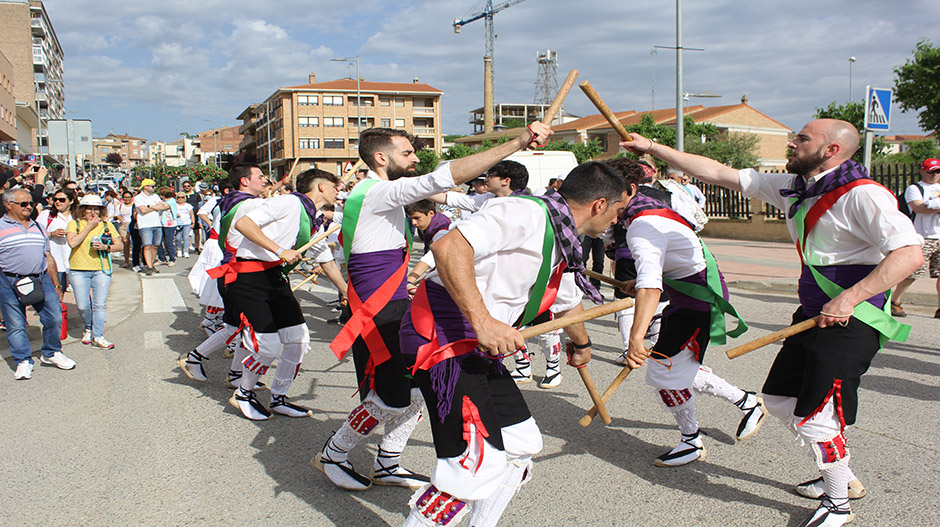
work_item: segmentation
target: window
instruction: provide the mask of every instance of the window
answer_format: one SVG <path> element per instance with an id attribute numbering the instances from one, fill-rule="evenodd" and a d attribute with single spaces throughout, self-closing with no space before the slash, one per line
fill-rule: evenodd
<path id="1" fill-rule="evenodd" d="M 319 139 L 315 138 L 308 139 L 298 139 L 298 147 L 301 149 L 320 149 L 319 143 Z"/>
<path id="2" fill-rule="evenodd" d="M 396 98 L 395 101 L 395 106 L 398 107 L 403 107 L 405 106 L 404 102 L 404 98 Z"/>
<path id="3" fill-rule="evenodd" d="M 323 106 L 343 106 L 343 96 L 337 96 L 323 95 Z"/>
<path id="4" fill-rule="evenodd" d="M 396 118 L 395 121 L 395 128 L 404 128 L 405 126 L 405 120 Z"/>
<path id="5" fill-rule="evenodd" d="M 374 97 L 362 97 L 362 106 L 373 107 L 374 105 Z M 350 105 L 357 106 L 357 98 L 351 95 L 348 99 Z"/>
<path id="6" fill-rule="evenodd" d="M 391 106 L 390 105 L 390 98 L 386 97 L 382 97 L 381 99 L 380 97 L 380 106 L 387 107 Z"/>
<path id="7" fill-rule="evenodd" d="M 391 126 L 391 122 L 390 118 L 382 118 L 381 121 L 381 127 L 386 128 L 390 128 Z"/>
<path id="8" fill-rule="evenodd" d="M 313 106 L 317 106 L 319 97 L 318 95 L 298 95 L 298 105 L 302 106 L 306 106 L 308 105 Z"/>
<path id="9" fill-rule="evenodd" d="M 319 127 L 319 117 L 306 117 L 300 116 L 302 117 L 298 117 L 298 127 Z"/>
<path id="10" fill-rule="evenodd" d="M 344 126 L 344 117 L 324 117 L 324 127 L 340 127 Z"/>
<path id="11" fill-rule="evenodd" d="M 345 148 L 344 143 L 344 139 L 338 138 L 324 138 L 324 148 L 329 149 L 341 149 Z"/>

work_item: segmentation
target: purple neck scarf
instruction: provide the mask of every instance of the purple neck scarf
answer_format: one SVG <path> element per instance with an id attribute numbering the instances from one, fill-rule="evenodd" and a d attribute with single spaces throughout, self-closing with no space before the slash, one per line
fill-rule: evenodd
<path id="1" fill-rule="evenodd" d="M 673 210 L 668 204 L 643 194 L 639 192 L 630 202 L 624 212 L 624 224 L 629 226 L 629 220 L 645 210 L 653 210 L 662 209 Z M 689 227 L 695 229 L 690 221 L 680 214 L 677 213 L 685 222 Z"/>
<path id="2" fill-rule="evenodd" d="M 296 196 L 302 204 L 305 211 L 311 219 L 311 232 L 315 232 L 323 223 L 326 218 L 322 215 L 317 216 L 317 210 L 312 200 L 305 194 L 297 192 L 292 192 L 291 195 Z"/>
<path id="3" fill-rule="evenodd" d="M 585 269 L 582 259 L 582 247 L 578 237 L 577 229 L 568 204 L 559 193 L 543 195 L 539 197 L 546 205 L 550 222 L 563 259 L 566 265 L 564 272 L 575 273 L 576 285 L 596 304 L 601 304 L 603 300 L 599 292 L 588 280 L 583 273 Z"/>
<path id="4" fill-rule="evenodd" d="M 519 196 L 521 195 L 528 196 L 532 195 L 531 191 L 527 188 L 517 190 L 513 190 L 510 195 L 513 196 Z"/>
<path id="5" fill-rule="evenodd" d="M 789 207 L 788 218 L 793 218 L 796 214 L 804 200 L 824 194 L 857 179 L 867 179 L 869 176 L 865 167 L 849 159 L 816 181 L 812 187 L 807 188 L 806 179 L 801 175 L 797 175 L 792 189 L 780 189 L 779 194 L 784 197 L 796 197 L 796 201 Z"/>
<path id="6" fill-rule="evenodd" d="M 423 235 L 425 243 L 425 253 L 426 255 L 434 238 L 440 231 L 445 230 L 451 225 L 451 220 L 443 214 L 438 212 L 432 218 L 427 228 L 424 232 Z"/>
<path id="7" fill-rule="evenodd" d="M 231 191 L 226 194 L 219 200 L 218 205 L 220 212 L 223 216 L 230 212 L 233 207 L 239 203 L 248 199 L 257 198 L 257 196 L 241 191 Z"/>

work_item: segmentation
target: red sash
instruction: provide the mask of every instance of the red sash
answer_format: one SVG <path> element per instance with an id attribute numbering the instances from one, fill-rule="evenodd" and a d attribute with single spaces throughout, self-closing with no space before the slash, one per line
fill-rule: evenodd
<path id="1" fill-rule="evenodd" d="M 247 273 L 260 272 L 280 266 L 282 262 L 281 260 L 273 261 L 233 261 L 208 270 L 206 271 L 210 278 L 217 279 L 224 276 L 224 282 L 226 285 L 235 281 L 239 273 Z"/>
<path id="2" fill-rule="evenodd" d="M 436 364 L 444 360 L 466 354 L 474 350 L 477 346 L 477 339 L 463 339 L 440 346 L 437 337 L 434 317 L 427 298 L 426 281 L 422 281 L 415 294 L 411 307 L 411 316 L 415 331 L 430 342 L 419 347 L 415 363 L 412 369 L 412 373 L 422 370 L 428 370 Z M 556 299 L 565 264 L 563 261 L 551 277 L 547 285 L 546 290 L 539 307 L 539 314 L 543 313 L 549 309 Z"/>
<path id="3" fill-rule="evenodd" d="M 856 179 L 832 190 L 822 195 L 807 213 L 804 222 L 804 229 L 802 239 L 797 239 L 796 246 L 801 259 L 801 264 L 803 261 L 803 249 L 808 233 L 812 230 L 823 214 L 829 210 L 834 205 L 836 201 L 853 188 L 861 185 L 870 184 L 881 185 L 870 179 Z"/>
<path id="4" fill-rule="evenodd" d="M 371 383 L 374 387 L 374 375 L 375 367 L 390 359 L 391 355 L 374 321 L 374 317 L 386 306 L 403 281 L 408 268 L 411 253 L 406 249 L 402 265 L 364 302 L 360 299 L 353 286 L 352 280 L 349 281 L 347 293 L 351 316 L 339 333 L 330 344 L 330 348 L 340 361 L 344 358 L 357 338 L 361 336 L 371 354 L 365 370 L 365 376 L 372 377 Z"/>

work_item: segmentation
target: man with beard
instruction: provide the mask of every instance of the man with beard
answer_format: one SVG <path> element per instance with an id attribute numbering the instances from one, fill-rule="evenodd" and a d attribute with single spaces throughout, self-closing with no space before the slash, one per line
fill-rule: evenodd
<path id="1" fill-rule="evenodd" d="M 359 154 L 370 170 L 366 178 L 357 185 L 345 203 L 342 233 L 349 277 L 348 292 L 350 317 L 330 347 L 340 359 L 352 348 L 362 404 L 355 408 L 312 461 L 313 466 L 324 473 L 335 485 L 348 490 L 366 490 L 373 484 L 419 487 L 429 480 L 400 466 L 401 453 L 419 418 L 423 400 L 401 356 L 398 331 L 408 302 L 406 277 L 411 243 L 404 206 L 470 181 L 506 157 L 536 141 L 543 144 L 553 132 L 546 126 L 534 122 L 520 137 L 491 149 L 443 165 L 429 174 L 413 178 L 418 161 L 411 136 L 402 130 L 383 128 L 368 129 L 360 135 Z M 380 423 L 385 427 L 371 479 L 357 472 L 348 460 L 348 453 Z"/>
<path id="2" fill-rule="evenodd" d="M 885 339 L 905 339 L 908 328 L 899 324 L 885 312 L 886 292 L 923 264 L 922 241 L 908 218 L 899 212 L 892 193 L 869 179 L 865 168 L 850 159 L 860 145 L 857 130 L 848 122 L 823 118 L 806 124 L 788 145 L 788 174 L 759 173 L 751 169 L 736 170 L 707 158 L 677 151 L 636 134 L 620 145 L 636 153 L 648 153 L 706 182 L 721 185 L 787 210 L 787 227 L 804 263 L 798 289 L 800 305 L 793 317 L 793 323 L 818 316 L 816 327 L 785 340 L 762 388 L 765 406 L 809 446 L 822 477 L 797 486 L 798 494 L 822 500 L 820 505 L 800 526 L 838 527 L 853 520 L 848 500 L 864 496 L 864 489 L 849 467 L 849 454 L 844 435 L 845 427 L 856 422 L 859 380 Z"/>

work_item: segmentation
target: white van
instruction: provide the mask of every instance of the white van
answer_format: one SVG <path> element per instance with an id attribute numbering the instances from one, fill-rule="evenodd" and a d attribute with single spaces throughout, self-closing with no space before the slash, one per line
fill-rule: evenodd
<path id="1" fill-rule="evenodd" d="M 544 194 L 550 179 L 565 176 L 578 164 L 575 155 L 569 151 L 521 151 L 511 155 L 505 159 L 519 162 L 525 166 L 529 175 L 528 187 L 534 196 Z"/>

